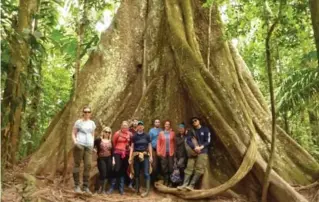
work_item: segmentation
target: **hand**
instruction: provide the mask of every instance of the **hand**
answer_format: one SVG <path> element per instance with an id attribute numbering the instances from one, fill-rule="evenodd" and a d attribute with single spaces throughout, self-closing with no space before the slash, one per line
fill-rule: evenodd
<path id="1" fill-rule="evenodd" d="M 77 143 L 76 139 L 73 139 L 73 140 L 74 145 L 78 144 Z"/>
<path id="2" fill-rule="evenodd" d="M 197 146 L 197 148 L 196 146 L 194 150 L 196 151 L 194 152 L 200 153 L 201 151 L 201 147 Z"/>
<path id="3" fill-rule="evenodd" d="M 115 163 L 115 160 L 113 156 L 112 160 L 112 164 L 114 167 Z"/>
<path id="4" fill-rule="evenodd" d="M 97 151 L 94 147 L 93 151 L 96 153 L 97 153 Z"/>
<path id="5" fill-rule="evenodd" d="M 131 160 L 133 159 L 129 158 L 129 164 L 131 165 L 133 161 Z"/>
<path id="6" fill-rule="evenodd" d="M 154 162 L 153 161 L 152 155 L 149 159 L 150 163 Z"/>

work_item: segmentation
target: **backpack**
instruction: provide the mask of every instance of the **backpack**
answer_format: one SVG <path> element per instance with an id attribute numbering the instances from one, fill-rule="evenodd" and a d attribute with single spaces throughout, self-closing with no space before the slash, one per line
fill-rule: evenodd
<path id="1" fill-rule="evenodd" d="M 188 157 L 194 157 L 198 156 L 198 153 L 193 150 L 187 143 L 187 137 L 185 140 L 185 146 L 186 152 Z M 195 147 L 199 145 L 196 137 L 196 133 L 195 133 L 194 129 L 192 129 L 192 133 L 194 134 L 192 138 L 191 139 L 191 140 L 193 143 Z"/>
<path id="2" fill-rule="evenodd" d="M 179 184 L 179 183 L 183 182 L 182 177 L 181 179 L 180 171 L 177 166 L 176 160 L 175 160 L 173 173 L 170 175 L 171 182 L 175 184 Z"/>

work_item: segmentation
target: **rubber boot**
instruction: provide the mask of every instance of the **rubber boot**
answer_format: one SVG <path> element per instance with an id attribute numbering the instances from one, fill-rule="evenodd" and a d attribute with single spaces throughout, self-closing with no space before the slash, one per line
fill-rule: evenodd
<path id="1" fill-rule="evenodd" d="M 178 190 L 184 190 L 188 185 L 189 184 L 191 175 L 185 174 L 184 179 L 184 181 L 182 185 L 177 187 Z"/>
<path id="2" fill-rule="evenodd" d="M 165 175 L 164 178 L 164 186 L 168 186 L 169 180 L 169 175 Z"/>
<path id="3" fill-rule="evenodd" d="M 123 175 L 121 178 L 120 176 L 119 190 L 120 194 L 123 195 L 124 193 L 124 183 L 125 179 Z"/>
<path id="4" fill-rule="evenodd" d="M 139 178 L 135 178 L 135 193 L 138 194 L 140 193 L 139 189 L 140 187 L 140 183 L 139 185 L 140 181 L 139 183 Z"/>
<path id="5" fill-rule="evenodd" d="M 194 190 L 194 187 L 197 181 L 200 179 L 201 175 L 202 174 L 199 174 L 195 173 L 189 185 L 189 186 L 186 187 L 186 189 L 190 191 Z"/>
<path id="6" fill-rule="evenodd" d="M 111 194 L 114 190 L 116 184 L 116 180 L 117 179 L 113 178 L 112 177 L 110 187 L 107 193 L 107 194 Z"/>
<path id="7" fill-rule="evenodd" d="M 150 189 L 150 179 L 146 180 L 146 191 L 140 195 L 142 196 L 140 197 L 144 197 L 148 196 Z"/>

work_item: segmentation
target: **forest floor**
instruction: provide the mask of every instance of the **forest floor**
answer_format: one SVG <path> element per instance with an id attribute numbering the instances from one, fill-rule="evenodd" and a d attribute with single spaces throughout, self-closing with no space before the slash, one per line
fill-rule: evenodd
<path id="1" fill-rule="evenodd" d="M 63 185 L 62 180 L 57 178 L 48 182 L 48 179 L 39 177 L 36 179 L 29 175 L 24 175 L 24 169 L 25 165 L 21 164 L 4 173 L 2 181 L 2 186 L 1 201 L 5 202 L 34 201 L 41 201 L 54 202 L 58 201 L 65 202 L 71 201 L 78 202 L 97 202 L 101 201 L 124 202 L 180 202 L 184 200 L 172 195 L 160 193 L 152 189 L 148 197 L 144 198 L 134 193 L 126 188 L 125 193 L 122 197 L 116 190 L 111 195 L 101 194 L 94 194 L 90 195 L 74 193 L 72 185 Z M 307 198 L 311 202 L 319 202 L 319 183 L 317 183 L 307 187 L 302 187 L 299 192 Z M 248 200 L 242 198 L 236 198 L 217 197 L 204 201 L 217 202 L 244 202 Z M 142 187 L 141 192 L 144 191 Z"/>

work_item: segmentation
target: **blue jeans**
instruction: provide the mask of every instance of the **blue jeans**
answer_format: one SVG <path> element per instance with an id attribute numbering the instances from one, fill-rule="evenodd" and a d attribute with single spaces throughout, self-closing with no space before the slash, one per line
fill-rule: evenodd
<path id="1" fill-rule="evenodd" d="M 150 179 L 149 168 L 149 157 L 150 156 L 144 155 L 144 160 L 141 162 L 138 157 L 139 156 L 135 156 L 134 161 L 134 177 L 138 179 L 140 175 L 140 171 L 143 166 L 144 170 L 144 176 L 145 180 L 149 180 Z"/>

